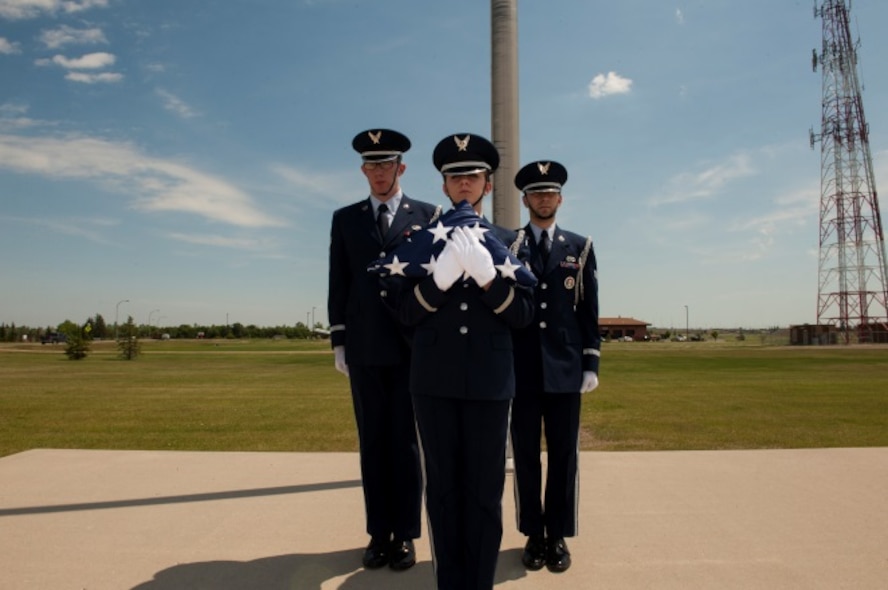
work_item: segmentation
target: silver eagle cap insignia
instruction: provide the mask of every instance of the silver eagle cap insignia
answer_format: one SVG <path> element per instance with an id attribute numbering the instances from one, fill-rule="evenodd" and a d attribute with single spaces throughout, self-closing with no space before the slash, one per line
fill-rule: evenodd
<path id="1" fill-rule="evenodd" d="M 466 135 L 462 140 L 458 136 L 454 136 L 454 140 L 458 148 L 458 151 L 463 152 L 467 150 L 471 135 Z"/>

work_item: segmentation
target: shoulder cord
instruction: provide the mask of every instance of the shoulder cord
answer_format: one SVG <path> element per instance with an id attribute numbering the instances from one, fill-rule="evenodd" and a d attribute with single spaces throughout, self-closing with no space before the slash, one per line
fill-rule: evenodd
<path id="1" fill-rule="evenodd" d="M 514 240 L 509 249 L 510 253 L 516 257 L 521 244 L 524 240 L 525 233 L 525 229 L 523 228 L 518 230 L 516 239 Z"/>
<path id="2" fill-rule="evenodd" d="M 583 270 L 587 261 L 588 256 L 592 246 L 592 241 L 591 237 L 587 237 L 585 245 L 579 259 L 579 269 L 575 291 L 575 308 L 579 303 L 580 299 L 585 297 L 584 296 Z"/>
<path id="3" fill-rule="evenodd" d="M 437 205 L 435 211 L 433 215 L 427 224 L 431 224 L 437 221 L 440 216 L 442 211 L 442 207 L 441 205 Z"/>

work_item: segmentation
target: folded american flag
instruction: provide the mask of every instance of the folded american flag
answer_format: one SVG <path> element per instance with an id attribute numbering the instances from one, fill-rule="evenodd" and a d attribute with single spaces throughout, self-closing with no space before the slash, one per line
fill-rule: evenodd
<path id="1" fill-rule="evenodd" d="M 526 286 L 534 286 L 538 282 L 533 274 L 492 231 L 493 226 L 477 214 L 467 202 L 463 201 L 446 213 L 438 220 L 421 230 L 411 234 L 390 255 L 375 261 L 368 266 L 368 271 L 382 276 L 399 275 L 408 277 L 419 278 L 431 275 L 434 270 L 436 261 L 448 240 L 452 228 L 460 226 L 467 227 L 490 252 L 495 266 L 500 275 Z"/>

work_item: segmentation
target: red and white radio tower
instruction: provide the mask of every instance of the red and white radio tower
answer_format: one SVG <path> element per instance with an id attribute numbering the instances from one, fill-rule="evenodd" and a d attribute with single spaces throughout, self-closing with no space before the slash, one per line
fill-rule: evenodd
<path id="1" fill-rule="evenodd" d="M 852 42 L 849 24 L 849 11 L 844 0 L 824 0 L 820 8 L 814 7 L 815 18 L 820 17 L 823 23 L 822 50 L 813 52 L 813 69 L 820 64 L 822 72 L 822 110 L 821 133 L 810 135 L 812 150 L 816 141 L 821 142 L 821 177 L 819 267 L 817 324 L 835 326 L 846 344 L 855 334 L 857 342 L 884 341 L 888 335 L 888 288 L 884 239 L 859 81 L 857 73 L 857 42 Z"/>

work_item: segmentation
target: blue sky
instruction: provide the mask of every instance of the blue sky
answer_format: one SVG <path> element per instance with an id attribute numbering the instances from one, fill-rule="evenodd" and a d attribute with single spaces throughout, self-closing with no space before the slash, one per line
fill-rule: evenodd
<path id="1" fill-rule="evenodd" d="M 411 197 L 446 205 L 430 153 L 440 138 L 464 130 L 490 136 L 490 4 L 476 0 L 429 2 L 410 0 L 0 0 L 0 322 L 44 326 L 101 314 L 109 322 L 132 315 L 137 323 L 291 325 L 311 317 L 326 324 L 327 260 L 332 210 L 368 195 L 350 139 L 369 127 L 394 127 L 413 139 L 402 186 Z M 560 160 L 570 173 L 559 218 L 561 226 L 593 237 L 598 260 L 602 317 L 631 316 L 661 327 L 764 327 L 816 321 L 820 156 L 808 143 L 808 128 L 820 129 L 821 76 L 811 71 L 811 51 L 821 46 L 821 24 L 810 0 L 589 1 L 533 2 L 519 2 L 520 160 Z M 855 35 L 860 34 L 859 67 L 878 187 L 888 183 L 888 86 L 882 65 L 888 61 L 888 2 L 857 0 L 851 9 Z"/>

